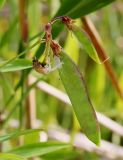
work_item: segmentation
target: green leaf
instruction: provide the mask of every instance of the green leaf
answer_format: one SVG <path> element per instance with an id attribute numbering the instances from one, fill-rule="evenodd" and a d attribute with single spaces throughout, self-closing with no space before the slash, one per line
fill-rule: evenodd
<path id="1" fill-rule="evenodd" d="M 57 142 L 41 142 L 43 143 L 38 143 L 26 145 L 21 147 L 16 148 L 8 152 L 11 153 L 12 153 L 23 156 L 27 158 L 33 157 L 35 156 L 39 156 L 49 153 L 59 150 L 69 148 L 70 146 L 70 144 L 63 143 Z"/>
<path id="2" fill-rule="evenodd" d="M 64 0 L 55 16 L 55 17 L 63 15 L 70 16 L 72 18 L 76 18 L 87 15 L 88 14 L 101 8 L 115 1 L 116 0 Z"/>
<path id="3" fill-rule="evenodd" d="M 0 65 L 5 65 L 3 67 L 0 67 L 0 72 L 6 72 L 15 71 L 22 70 L 30 68 L 32 68 L 32 61 L 27 59 L 17 59 L 15 60 L 14 60 L 9 63 L 6 62 L 8 61 L 4 61 L 0 63 Z M 3 64 L 8 63 L 6 65 Z"/>
<path id="4" fill-rule="evenodd" d="M 30 134 L 35 132 L 39 132 L 43 129 L 29 129 L 31 130 L 18 131 L 8 134 L 0 136 L 0 142 L 3 142 L 11 139 L 16 138 L 23 135 Z"/>
<path id="5" fill-rule="evenodd" d="M 7 0 L 0 0 L 0 7 L 1 9 L 4 5 L 6 1 Z"/>
<path id="6" fill-rule="evenodd" d="M 46 160 L 52 160 L 50 159 L 55 160 L 66 160 L 66 156 L 67 158 L 67 160 L 74 160 L 78 158 L 80 156 L 82 156 L 80 152 L 76 150 L 71 149 L 73 150 L 64 149 L 66 150 L 61 150 L 47 154 L 42 156 L 43 160 L 45 159 Z"/>
<path id="7" fill-rule="evenodd" d="M 14 154 L 6 153 L 0 153 L 0 160 L 28 160 L 20 156 Z"/>
<path id="8" fill-rule="evenodd" d="M 15 33 L 15 30 L 17 26 L 18 21 L 18 17 L 14 17 L 13 21 L 11 23 L 9 28 L 8 29 L 3 35 L 0 42 L 0 48 L 1 48 L 6 44 L 8 43 L 9 44 L 12 38 Z"/>
<path id="9" fill-rule="evenodd" d="M 86 31 L 84 31 L 80 28 L 74 25 L 72 30 L 75 36 L 80 44 L 81 47 L 85 49 L 85 50 L 92 59 L 96 62 L 100 64 L 101 63 L 97 53 L 90 39 L 86 33 L 84 32 Z"/>
<path id="10" fill-rule="evenodd" d="M 60 77 L 62 81 L 68 95 L 72 104 L 73 108 L 79 123 L 83 131 L 90 140 L 96 144 L 99 144 L 100 140 L 100 133 L 99 126 L 93 106 L 88 93 L 84 78 L 75 64 L 70 58 L 68 58 L 70 57 L 63 52 L 61 54 L 61 61 L 63 62 L 62 66 L 59 70 Z"/>

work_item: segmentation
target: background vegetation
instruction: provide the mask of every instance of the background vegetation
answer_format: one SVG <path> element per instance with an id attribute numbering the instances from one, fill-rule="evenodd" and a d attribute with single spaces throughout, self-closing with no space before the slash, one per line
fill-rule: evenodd
<path id="1" fill-rule="evenodd" d="M 123 97 L 122 93 L 123 87 L 123 29 L 123 4 L 122 0 L 112 1 L 114 0 L 102 0 L 99 2 L 96 0 L 81 1 L 60 0 L 8 0 L 10 1 L 0 0 L 0 136 L 0 160 L 9 159 L 22 160 L 27 158 L 49 160 L 49 159 L 58 160 L 75 160 L 123 159 L 123 126 Z M 32 58 L 35 56 L 40 59 L 45 47 L 44 43 L 40 44 L 39 41 L 43 35 L 44 27 L 53 17 L 67 15 L 74 19 L 77 26 L 84 28 L 88 35 L 90 35 L 90 33 L 86 23 L 88 19 L 90 23 L 87 25 L 91 28 L 95 38 L 91 38 L 93 43 L 99 42 L 95 47 L 102 63 L 102 64 L 96 63 L 88 54 L 84 47 L 85 44 L 81 47 L 72 33 L 65 27 L 60 22 L 53 26 L 53 38 L 57 40 L 64 49 L 66 53 L 70 56 L 77 65 L 83 74 L 88 87 L 88 89 L 96 111 L 98 111 L 97 117 L 100 124 L 101 134 L 101 145 L 98 147 L 93 144 L 87 138 L 83 136 L 82 131 L 74 114 L 62 83 L 57 70 L 46 75 L 37 73 L 32 67 Z M 95 26 L 97 34 L 93 29 L 93 25 Z"/>

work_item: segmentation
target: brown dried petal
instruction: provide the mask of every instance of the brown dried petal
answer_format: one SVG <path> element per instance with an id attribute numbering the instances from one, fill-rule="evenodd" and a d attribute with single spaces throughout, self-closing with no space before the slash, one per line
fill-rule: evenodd
<path id="1" fill-rule="evenodd" d="M 40 63 L 42 62 L 40 62 L 36 59 L 34 57 L 33 62 L 33 68 L 39 73 L 43 74 L 47 73 L 47 71 L 45 67 Z"/>

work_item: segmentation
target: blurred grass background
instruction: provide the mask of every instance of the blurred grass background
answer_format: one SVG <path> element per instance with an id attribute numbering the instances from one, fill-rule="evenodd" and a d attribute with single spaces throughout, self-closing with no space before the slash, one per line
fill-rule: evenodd
<path id="1" fill-rule="evenodd" d="M 80 48 L 73 35 L 64 28 L 57 38 L 61 42 L 62 46 L 66 51 L 79 66 L 85 77 L 91 97 L 96 108 L 99 112 L 103 113 L 112 119 L 123 124 L 123 102 L 117 94 L 114 89 L 109 78 L 106 73 L 103 65 L 99 65 L 90 59 L 83 49 Z M 103 46 L 107 52 L 107 53 L 110 58 L 111 63 L 117 75 L 120 85 L 123 91 L 123 0 L 117 0 L 116 2 L 104 8 L 89 15 L 102 39 L 103 43 Z M 37 88 L 35 88 L 36 96 L 36 113 L 37 125 L 46 127 L 50 125 L 54 125 L 56 124 L 68 130 L 73 132 L 80 129 L 79 128 L 76 121 L 72 111 L 70 107 L 66 107 L 66 105 L 55 98 L 45 93 Z M 0 10 L 0 61 L 10 59 L 18 54 L 20 45 L 21 37 L 20 35 L 18 1 L 14 0 L 8 0 Z M 57 10 L 58 6 L 60 6 L 60 0 L 31 0 L 28 1 L 27 12 L 28 18 L 29 34 L 28 39 L 34 36 L 38 33 L 42 31 L 44 26 L 53 16 Z M 11 110 L 17 103 L 20 99 L 21 95 L 21 86 L 15 95 L 15 87 L 19 81 L 22 74 L 22 72 L 12 72 L 8 73 L 0 73 L 0 112 L 4 111 L 3 117 L 6 117 Z M 18 128 L 20 123 L 22 123 L 22 128 L 25 128 L 25 119 L 26 115 L 24 107 L 21 113 L 19 107 L 24 106 L 24 102 L 18 106 L 16 110 L 14 110 L 11 116 L 6 123 L 6 125 L 1 129 L 5 132 L 12 131 Z M 59 75 L 56 71 L 45 76 L 40 75 L 32 71 L 32 74 L 43 78 L 47 82 L 59 89 L 65 91 L 59 79 Z M 101 125 L 101 130 L 102 138 L 108 141 L 118 144 L 123 144 L 123 139 L 118 136 L 102 126 Z M 98 156 L 85 152 L 83 155 L 83 159 L 98 159 Z M 39 46 L 37 46 L 31 50 L 29 55 L 30 59 L 31 59 L 37 50 Z M 12 95 L 13 97 L 12 101 L 8 105 L 7 102 Z M 80 19 L 76 20 L 78 25 L 81 26 Z M 37 38 L 30 42 L 32 43 L 36 42 Z M 14 142 L 10 145 L 15 146 Z M 19 118 L 21 115 L 21 119 Z"/>

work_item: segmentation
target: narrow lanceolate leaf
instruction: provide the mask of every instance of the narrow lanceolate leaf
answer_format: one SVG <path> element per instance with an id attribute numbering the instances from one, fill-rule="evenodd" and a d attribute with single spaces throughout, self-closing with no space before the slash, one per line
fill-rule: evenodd
<path id="1" fill-rule="evenodd" d="M 14 154 L 6 153 L 0 153 L 0 160 L 28 160 L 25 158 Z"/>
<path id="2" fill-rule="evenodd" d="M 96 114 L 93 107 L 92 103 L 88 94 L 87 88 L 84 80 L 82 75 L 77 67 L 74 63 L 70 58 L 68 58 L 70 57 L 63 52 L 61 54 L 61 61 L 63 62 L 62 66 L 59 70 L 60 77 L 62 81 L 68 95 L 72 104 L 73 108 L 79 123 L 83 131 L 90 140 L 96 144 L 99 144 L 100 140 L 100 134 L 99 125 L 97 121 Z"/>
<path id="3" fill-rule="evenodd" d="M 18 59 L 11 61 L 11 62 L 6 64 L 6 65 L 3 64 L 7 63 L 5 61 L 1 62 L 0 61 L 0 66 L 3 65 L 5 65 L 2 67 L 0 67 L 0 72 L 6 72 L 15 71 L 22 70 L 30 68 L 32 68 L 32 61 L 27 59 Z"/>
<path id="4" fill-rule="evenodd" d="M 88 54 L 94 61 L 100 64 L 101 63 L 97 53 L 90 39 L 86 33 L 85 32 L 85 31 L 78 27 L 74 25 L 73 24 L 73 29 L 72 30 L 80 45 Z"/>
<path id="5" fill-rule="evenodd" d="M 55 17 L 63 15 L 70 16 L 72 18 L 78 18 L 82 16 L 84 16 L 103 7 L 115 1 L 116 0 L 64 0 L 61 5 L 57 13 L 56 13 Z"/>
<path id="6" fill-rule="evenodd" d="M 63 143 L 57 142 L 45 142 L 41 143 L 38 143 L 27 145 L 13 149 L 14 150 L 9 151 L 9 153 L 13 153 L 18 155 L 23 156 L 26 158 L 28 158 L 38 156 L 44 155 L 48 153 L 53 153 L 51 152 L 57 151 L 63 149 L 69 148 L 70 146 L 70 144 Z"/>
<path id="7" fill-rule="evenodd" d="M 43 129 L 28 129 L 30 130 L 18 131 L 14 132 L 9 134 L 3 135 L 0 136 L 0 142 L 2 142 L 13 139 L 14 138 L 16 138 L 20 136 L 30 134 L 35 132 L 39 132 Z"/>

